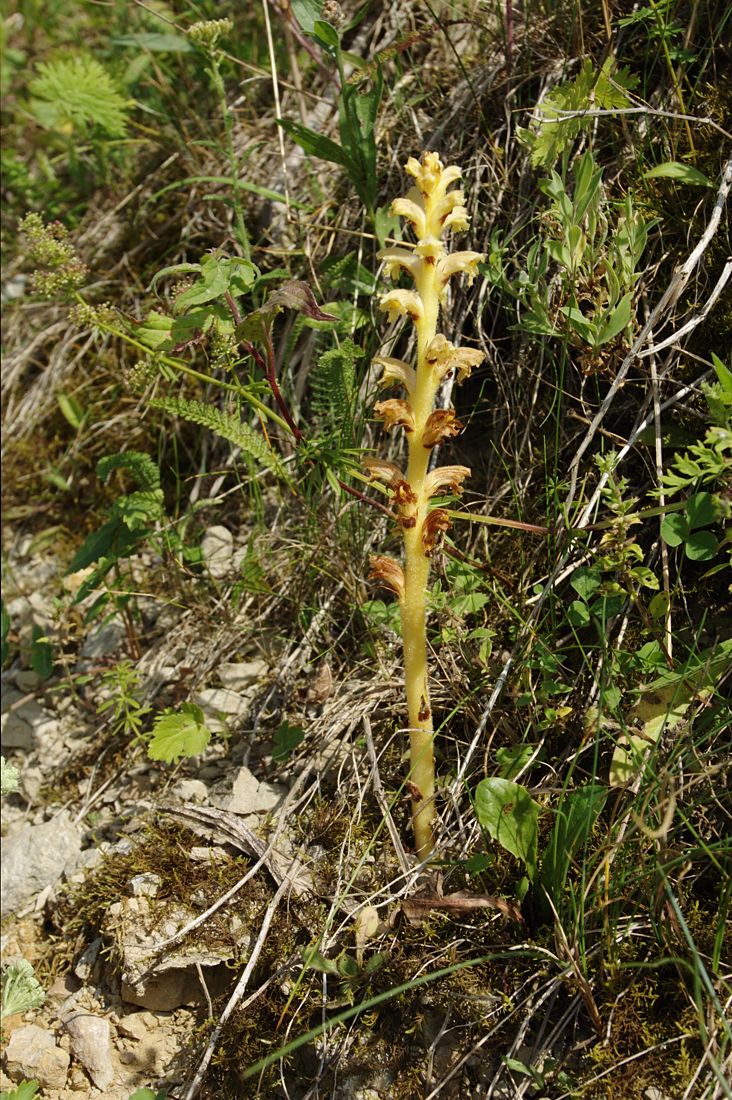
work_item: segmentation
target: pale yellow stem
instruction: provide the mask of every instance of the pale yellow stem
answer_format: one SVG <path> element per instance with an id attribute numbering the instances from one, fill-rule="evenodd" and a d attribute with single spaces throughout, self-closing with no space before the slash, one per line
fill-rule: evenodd
<path id="1" fill-rule="evenodd" d="M 415 389 L 411 401 L 415 422 L 414 430 L 408 433 L 409 454 L 407 480 L 417 498 L 415 526 L 404 530 L 405 558 L 405 589 L 401 609 L 404 650 L 405 680 L 410 732 L 410 779 L 416 789 L 412 804 L 413 827 L 417 852 L 420 858 L 428 857 L 433 846 L 435 766 L 434 761 L 434 732 L 429 691 L 426 630 L 428 581 L 430 564 L 422 542 L 423 525 L 429 509 L 429 495 L 424 487 L 431 451 L 421 442 L 425 426 L 433 407 L 439 379 L 426 360 L 426 350 L 436 333 L 439 308 L 439 291 L 434 263 L 422 262 L 415 272 L 416 289 L 422 300 L 424 313 L 416 323 L 418 348 Z"/>

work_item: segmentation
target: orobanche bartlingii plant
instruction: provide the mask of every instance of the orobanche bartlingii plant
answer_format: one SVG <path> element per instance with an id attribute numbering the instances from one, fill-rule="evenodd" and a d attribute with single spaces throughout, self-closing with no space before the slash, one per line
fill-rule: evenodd
<path id="1" fill-rule="evenodd" d="M 485 358 L 480 351 L 454 346 L 438 328 L 440 309 L 451 276 L 464 271 L 472 282 L 483 254 L 470 251 L 448 253 L 443 238 L 448 231 L 465 232 L 469 223 L 462 190 L 447 190 L 462 174 L 456 165 L 445 167 L 435 152 L 425 152 L 420 160 L 410 157 L 405 169 L 416 181 L 406 196 L 393 201 L 391 212 L 411 222 L 417 241 L 413 247 L 389 247 L 378 253 L 388 277 L 397 278 L 403 269 L 413 279 L 414 289 L 392 289 L 381 298 L 380 307 L 392 320 L 407 315 L 415 326 L 417 342 L 416 366 L 392 357 L 377 357 L 373 362 L 382 369 L 382 385 L 401 385 L 407 397 L 378 401 L 374 410 L 387 429 L 402 427 L 409 447 L 406 473 L 391 462 L 368 456 L 363 463 L 370 477 L 389 486 L 404 541 L 404 567 L 384 555 L 371 558 L 372 576 L 399 597 L 404 648 L 404 666 L 410 737 L 410 775 L 414 835 L 418 855 L 423 859 L 432 852 L 435 809 L 434 733 L 428 678 L 426 627 L 428 580 L 431 556 L 437 539 L 451 526 L 447 511 L 433 503 L 432 498 L 447 491 L 459 494 L 470 469 L 458 464 L 429 469 L 432 449 L 462 431 L 453 409 L 434 408 L 438 387 L 453 370 L 459 383 Z"/>

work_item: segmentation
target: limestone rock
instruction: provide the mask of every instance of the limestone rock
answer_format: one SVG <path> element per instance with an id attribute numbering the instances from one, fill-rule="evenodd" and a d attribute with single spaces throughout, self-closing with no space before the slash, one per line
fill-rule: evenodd
<path id="1" fill-rule="evenodd" d="M 99 659 L 116 651 L 126 639 L 126 632 L 124 624 L 120 618 L 114 618 L 107 622 L 103 623 L 91 631 L 84 642 L 80 655 L 82 659 Z"/>
<path id="2" fill-rule="evenodd" d="M 201 553 L 205 564 L 212 577 L 216 579 L 223 579 L 231 571 L 234 545 L 232 533 L 222 525 L 215 525 L 206 530 L 201 543 Z"/>
<path id="3" fill-rule="evenodd" d="M 243 696 L 237 692 L 225 689 L 206 688 L 193 693 L 192 698 L 193 702 L 200 706 L 208 716 L 215 716 L 219 714 L 238 716 L 245 714 L 250 702 Z"/>
<path id="4" fill-rule="evenodd" d="M 7 1069 L 10 1076 L 17 1081 L 23 1078 L 37 1079 L 43 1088 L 56 1089 L 65 1087 L 70 1061 L 70 1054 L 58 1046 L 52 1033 L 33 1023 L 13 1030 L 5 1051 Z"/>
<path id="5" fill-rule="evenodd" d="M 202 1002 L 205 997 L 198 968 L 206 972 L 205 978 L 208 989 L 214 993 L 218 980 L 213 972 L 231 958 L 231 948 L 199 947 L 187 940 L 159 954 L 155 954 L 156 945 L 173 936 L 196 915 L 182 906 L 141 896 L 123 899 L 111 905 L 104 923 L 103 932 L 114 937 L 122 957 L 121 994 L 124 1001 L 153 1011 L 170 1011 L 182 1005 Z"/>
<path id="6" fill-rule="evenodd" d="M 0 721 L 0 743 L 3 748 L 17 748 L 28 752 L 43 738 L 55 732 L 58 726 L 57 720 L 47 713 L 34 698 L 27 698 L 12 689 L 4 692 L 2 717 Z"/>
<path id="7" fill-rule="evenodd" d="M 287 792 L 283 787 L 258 780 L 248 768 L 242 766 L 235 775 L 231 789 L 219 792 L 211 798 L 211 803 L 218 808 L 226 811 L 244 815 L 265 814 L 275 809 L 281 803 Z"/>
<path id="8" fill-rule="evenodd" d="M 16 834 L 4 838 L 3 846 L 1 902 L 3 913 L 17 912 L 44 890 L 57 884 L 64 874 L 69 875 L 78 864 L 81 852 L 81 828 L 73 822 L 68 811 L 64 810 L 48 821 L 38 825 L 25 824 Z"/>
<path id="9" fill-rule="evenodd" d="M 109 1087 L 114 1079 L 115 1073 L 109 1023 L 106 1019 L 83 1010 L 77 1009 L 64 1019 L 64 1025 L 70 1037 L 73 1054 L 85 1069 L 96 1087 L 103 1091 Z"/>
<path id="10" fill-rule="evenodd" d="M 269 666 L 264 660 L 258 659 L 249 662 L 227 663 L 220 666 L 217 671 L 223 687 L 234 691 L 243 691 L 256 687 L 269 671 Z"/>

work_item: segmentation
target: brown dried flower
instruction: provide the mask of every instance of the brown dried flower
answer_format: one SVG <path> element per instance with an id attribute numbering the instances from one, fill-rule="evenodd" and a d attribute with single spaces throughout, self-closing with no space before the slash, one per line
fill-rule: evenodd
<path id="1" fill-rule="evenodd" d="M 436 508 L 429 513 L 424 522 L 422 530 L 422 542 L 424 551 L 427 556 L 431 555 L 440 536 L 449 529 L 452 525 L 451 521 L 447 513 L 444 509 Z"/>
<path id="2" fill-rule="evenodd" d="M 375 403 L 374 410 L 375 414 L 383 420 L 385 431 L 397 426 L 403 426 L 407 432 L 413 431 L 415 426 L 414 414 L 411 405 L 406 401 L 399 399 L 390 399 Z"/>
<path id="3" fill-rule="evenodd" d="M 422 444 L 427 448 L 431 448 L 438 444 L 444 439 L 456 436 L 463 430 L 463 425 L 456 417 L 454 408 L 434 410 L 428 417 L 422 437 Z"/>
<path id="4" fill-rule="evenodd" d="M 428 474 L 425 480 L 425 486 L 428 496 L 433 496 L 444 488 L 448 488 L 454 493 L 459 495 L 462 491 L 462 482 L 470 476 L 471 472 L 469 468 L 458 465 L 438 467 Z"/>
<path id="5" fill-rule="evenodd" d="M 399 599 L 403 599 L 405 586 L 403 570 L 399 564 L 390 557 L 378 555 L 372 555 L 369 559 L 371 569 L 369 575 L 369 579 L 373 580 L 394 593 Z"/>

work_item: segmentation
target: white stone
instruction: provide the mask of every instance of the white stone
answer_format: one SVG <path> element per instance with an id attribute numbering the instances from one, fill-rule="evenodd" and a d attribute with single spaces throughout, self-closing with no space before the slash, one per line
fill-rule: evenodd
<path id="1" fill-rule="evenodd" d="M 110 1086 L 115 1076 L 109 1023 L 106 1019 L 83 1010 L 79 1009 L 64 1019 L 64 1025 L 70 1037 L 73 1054 L 86 1070 L 95 1086 L 103 1092 Z"/>
<path id="2" fill-rule="evenodd" d="M 268 664 L 264 660 L 259 659 L 247 662 L 234 662 L 221 665 L 217 670 L 221 682 L 224 687 L 235 691 L 239 691 L 258 686 L 259 682 L 266 676 L 269 670 Z"/>
<path id="3" fill-rule="evenodd" d="M 92 975 L 96 963 L 102 946 L 102 941 L 101 937 L 96 937 L 84 950 L 78 960 L 74 968 L 74 974 L 80 981 L 88 981 Z"/>
<path id="4" fill-rule="evenodd" d="M 206 714 L 214 717 L 221 714 L 232 716 L 240 716 L 246 713 L 249 706 L 249 701 L 237 692 L 226 689 L 206 688 L 192 694 L 192 701 L 203 709 Z"/>
<path id="5" fill-rule="evenodd" d="M 69 812 L 64 810 L 48 821 L 38 825 L 25 824 L 17 833 L 4 838 L 3 843 L 1 904 L 4 913 L 17 912 L 43 891 L 55 885 L 64 874 L 70 875 L 80 860 L 82 830 L 77 823 L 72 822 Z"/>
<path id="6" fill-rule="evenodd" d="M 205 802 L 208 797 L 208 788 L 200 779 L 183 779 L 178 782 L 174 789 L 175 794 L 183 800 L 186 801 Z"/>
<path id="7" fill-rule="evenodd" d="M 192 910 L 167 902 L 162 905 L 144 896 L 124 899 L 108 908 L 103 928 L 104 934 L 114 937 L 122 956 L 121 993 L 123 1001 L 153 1011 L 168 1012 L 182 1005 L 201 1002 L 204 996 L 198 968 L 207 969 L 206 984 L 210 987 L 210 972 L 231 958 L 231 950 L 199 949 L 187 941 L 159 955 L 155 954 L 156 944 L 175 935 L 195 915 Z"/>
<path id="8" fill-rule="evenodd" d="M 133 897 L 155 897 L 162 883 L 162 878 L 158 875 L 152 872 L 144 872 L 133 877 L 128 884 L 130 892 Z"/>
<path id="9" fill-rule="evenodd" d="M 70 1061 L 70 1055 L 56 1044 L 53 1034 L 36 1024 L 30 1024 L 13 1030 L 6 1048 L 5 1056 L 8 1073 L 16 1081 L 24 1077 L 28 1079 L 37 1079 L 43 1088 L 56 1089 L 65 1087 Z"/>
<path id="10" fill-rule="evenodd" d="M 275 809 L 282 801 L 287 793 L 284 787 L 258 780 L 248 768 L 242 767 L 237 772 L 230 792 L 215 796 L 211 800 L 214 805 L 223 810 L 244 815 L 263 814 Z"/>
<path id="11" fill-rule="evenodd" d="M 4 692 L 2 717 L 0 721 L 0 742 L 3 748 L 17 748 L 28 752 L 36 745 L 39 739 L 54 735 L 58 729 L 58 721 L 45 711 L 35 699 L 27 698 L 12 689 Z"/>
<path id="12" fill-rule="evenodd" d="M 40 675 L 33 669 L 19 669 L 13 673 L 13 679 L 19 690 L 23 693 L 27 693 L 36 690 L 41 681 Z"/>
<path id="13" fill-rule="evenodd" d="M 204 562 L 212 577 L 219 579 L 225 578 L 231 570 L 234 544 L 232 533 L 222 525 L 215 525 L 206 530 L 201 543 L 201 551 Z"/>
<path id="14" fill-rule="evenodd" d="M 158 1028 L 159 1022 L 157 1018 L 153 1013 L 145 1011 L 129 1013 L 120 1018 L 117 1025 L 117 1029 L 120 1034 L 139 1041 L 144 1041 L 152 1031 Z"/>
<path id="15" fill-rule="evenodd" d="M 120 648 L 127 636 L 124 624 L 120 618 L 114 618 L 94 628 L 87 637 L 82 647 L 80 655 L 84 659 L 98 659 L 110 655 Z"/>

